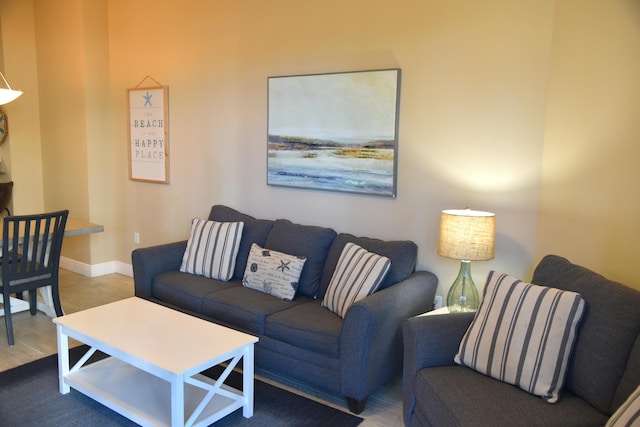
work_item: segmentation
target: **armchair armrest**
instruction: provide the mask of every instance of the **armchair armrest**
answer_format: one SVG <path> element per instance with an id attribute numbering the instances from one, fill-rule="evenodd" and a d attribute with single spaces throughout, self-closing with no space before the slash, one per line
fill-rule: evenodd
<path id="1" fill-rule="evenodd" d="M 468 328 L 476 313 L 456 313 L 420 316 L 407 319 L 403 322 L 404 352 L 403 393 L 403 409 L 406 426 L 415 406 L 414 386 L 417 373 L 422 367 L 454 365 L 454 357 L 458 350 L 461 339 Z"/>
<path id="2" fill-rule="evenodd" d="M 350 398 L 360 401 L 366 399 L 371 392 L 391 378 L 394 373 L 399 372 L 402 364 L 402 321 L 408 318 L 432 309 L 438 280 L 434 274 L 426 271 L 416 271 L 409 278 L 377 292 L 352 305 L 344 318 L 340 345 L 341 359 L 342 394 Z"/>
<path id="3" fill-rule="evenodd" d="M 135 295 L 142 298 L 148 298 L 152 296 L 151 288 L 153 277 L 162 272 L 179 270 L 188 240 L 143 248 L 135 249 L 132 253 L 132 262 L 134 281 Z"/>

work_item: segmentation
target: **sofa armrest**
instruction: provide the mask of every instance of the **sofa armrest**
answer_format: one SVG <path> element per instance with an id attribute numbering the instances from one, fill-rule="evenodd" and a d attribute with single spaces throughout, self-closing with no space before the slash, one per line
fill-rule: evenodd
<path id="1" fill-rule="evenodd" d="M 416 376 L 419 370 L 426 367 L 450 365 L 454 364 L 454 357 L 458 350 L 461 339 L 468 328 L 475 314 L 476 313 L 456 313 L 419 316 L 407 319 L 403 323 L 404 352 L 403 383 L 403 409 L 405 424 L 409 425 L 409 419 L 415 406 L 414 388 Z"/>
<path id="2" fill-rule="evenodd" d="M 432 310 L 438 279 L 433 273 L 419 270 L 406 279 L 371 295 L 356 303 L 349 308 L 343 322 L 340 347 L 342 394 L 358 401 L 366 399 L 370 393 L 400 371 L 402 363 L 402 320 Z"/>
<path id="3" fill-rule="evenodd" d="M 132 264 L 133 270 L 135 295 L 142 298 L 150 298 L 152 295 L 151 287 L 154 276 L 162 272 L 179 270 L 188 240 L 143 248 L 135 249 L 132 253 Z"/>

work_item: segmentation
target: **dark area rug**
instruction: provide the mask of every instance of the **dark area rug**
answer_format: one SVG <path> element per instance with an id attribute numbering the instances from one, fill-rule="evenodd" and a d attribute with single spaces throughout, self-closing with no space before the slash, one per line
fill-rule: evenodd
<path id="1" fill-rule="evenodd" d="M 83 426 L 134 426 L 137 425 L 117 413 L 72 389 L 71 393 L 63 395 L 58 392 L 58 379 L 57 354 L 0 373 L 0 425 L 10 427 Z M 253 418 L 245 419 L 242 415 L 242 408 L 213 424 L 217 426 L 247 426 L 290 427 L 335 426 L 346 427 L 359 425 L 363 419 L 346 412 L 341 411 L 255 379 L 254 412 Z M 86 345 L 71 350 L 70 357 L 72 366 L 86 350 Z M 241 376 L 234 372 L 230 380 L 232 387 L 241 383 Z M 216 369 L 212 369 L 204 374 L 215 375 Z"/>

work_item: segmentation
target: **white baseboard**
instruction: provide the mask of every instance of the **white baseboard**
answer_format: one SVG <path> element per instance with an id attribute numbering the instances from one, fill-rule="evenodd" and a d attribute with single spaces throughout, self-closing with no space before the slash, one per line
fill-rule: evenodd
<path id="1" fill-rule="evenodd" d="M 133 275 L 131 264 L 128 264 L 116 261 L 90 265 L 90 264 L 83 263 L 66 257 L 61 257 L 60 262 L 60 267 L 64 269 L 68 270 L 87 277 L 96 277 L 104 275 L 116 273 L 132 277 Z"/>

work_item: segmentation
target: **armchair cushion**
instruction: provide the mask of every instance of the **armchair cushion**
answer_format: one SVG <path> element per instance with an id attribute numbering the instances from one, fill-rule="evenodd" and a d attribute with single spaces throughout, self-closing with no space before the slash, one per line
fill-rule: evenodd
<path id="1" fill-rule="evenodd" d="M 509 275 L 492 271 L 488 277 L 483 298 L 473 321 L 462 340 L 455 361 L 496 379 L 515 385 L 528 392 L 540 396 L 552 404 L 559 399 L 559 393 L 563 386 L 570 354 L 575 340 L 577 327 L 582 317 L 585 303 L 578 293 L 525 283 Z"/>
<path id="2" fill-rule="evenodd" d="M 423 368 L 416 375 L 415 393 L 418 398 L 409 426 L 469 426 L 480 427 L 517 426 L 542 427 L 601 426 L 607 421 L 607 416 L 601 413 L 584 401 L 569 392 L 563 392 L 561 404 L 548 404 L 542 399 L 536 398 L 513 385 L 497 380 L 464 367 L 458 365 Z"/>
<path id="3" fill-rule="evenodd" d="M 233 276 L 237 254 L 239 249 L 244 223 L 240 222 L 218 222 L 194 218 L 191 226 L 190 235 L 180 268 L 181 272 L 193 274 L 224 281 L 228 281 Z"/>

